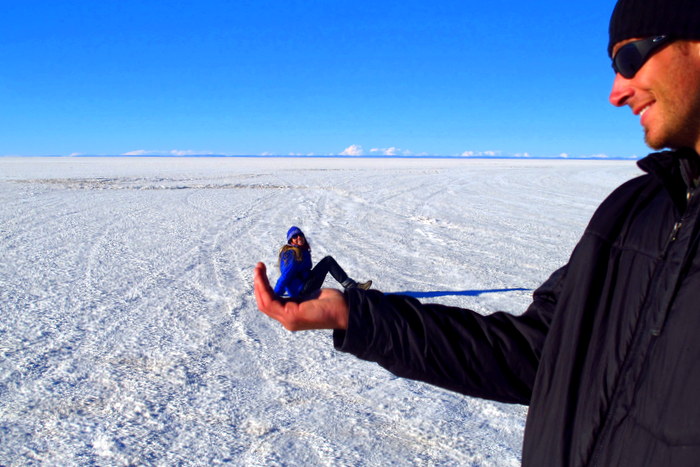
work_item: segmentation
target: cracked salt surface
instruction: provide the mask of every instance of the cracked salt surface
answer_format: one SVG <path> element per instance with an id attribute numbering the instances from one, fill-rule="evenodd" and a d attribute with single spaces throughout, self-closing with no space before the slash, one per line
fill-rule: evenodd
<path id="1" fill-rule="evenodd" d="M 299 225 L 309 235 L 315 260 L 331 253 L 356 279 L 373 279 L 376 287 L 387 292 L 409 291 L 449 305 L 468 307 L 486 313 L 499 309 L 519 313 L 528 305 L 531 291 L 565 261 L 595 207 L 615 186 L 639 173 L 632 161 L 587 161 L 267 159 L 0 158 L 0 465 L 119 465 L 230 464 L 239 465 L 438 465 L 515 466 L 519 461 L 526 408 L 469 398 L 417 382 L 399 379 L 377 366 L 333 351 L 330 332 L 289 333 L 257 311 L 252 292 L 252 268 L 259 259 L 267 263 L 273 281 L 277 250 L 289 225 Z"/>

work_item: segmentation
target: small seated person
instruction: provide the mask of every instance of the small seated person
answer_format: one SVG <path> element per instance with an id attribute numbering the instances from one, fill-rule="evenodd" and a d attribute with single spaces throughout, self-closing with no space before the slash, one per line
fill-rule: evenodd
<path id="1" fill-rule="evenodd" d="M 327 274 L 330 273 L 335 280 L 346 289 L 355 287 L 365 290 L 371 288 L 372 281 L 358 283 L 349 277 L 345 271 L 341 268 L 333 257 L 329 256 L 324 257 L 316 266 L 312 268 L 311 248 L 303 232 L 297 226 L 292 226 L 287 233 L 287 243 L 280 249 L 279 258 L 280 276 L 274 289 L 276 295 L 287 298 L 295 298 L 313 293 L 321 289 Z"/>

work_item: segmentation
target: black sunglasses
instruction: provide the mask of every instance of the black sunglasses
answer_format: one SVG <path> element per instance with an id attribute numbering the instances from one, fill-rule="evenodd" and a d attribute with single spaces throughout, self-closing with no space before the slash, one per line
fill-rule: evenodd
<path id="1" fill-rule="evenodd" d="M 620 74 L 627 79 L 631 79 L 641 68 L 655 51 L 667 44 L 673 39 L 666 35 L 661 35 L 630 42 L 619 49 L 613 58 L 612 66 L 616 73 Z"/>

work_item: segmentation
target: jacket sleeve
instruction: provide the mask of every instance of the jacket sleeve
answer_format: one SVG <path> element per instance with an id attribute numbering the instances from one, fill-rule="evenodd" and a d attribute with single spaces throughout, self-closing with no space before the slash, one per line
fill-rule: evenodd
<path id="1" fill-rule="evenodd" d="M 348 330 L 334 330 L 334 344 L 337 350 L 351 353 L 362 359 L 376 362 L 398 376 L 419 380 L 468 395 L 510 403 L 528 404 L 545 340 L 556 304 L 557 295 L 566 274 L 566 266 L 555 272 L 533 295 L 533 302 L 524 314 L 517 316 L 503 312 L 498 312 L 485 316 L 470 310 L 433 304 L 422 304 L 412 297 L 397 295 L 387 295 L 371 290 L 347 289 L 346 296 L 350 311 Z"/>

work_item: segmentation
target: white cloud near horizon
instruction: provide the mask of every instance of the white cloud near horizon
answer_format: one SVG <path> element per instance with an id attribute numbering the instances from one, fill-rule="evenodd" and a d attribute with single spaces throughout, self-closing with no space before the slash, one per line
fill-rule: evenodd
<path id="1" fill-rule="evenodd" d="M 378 153 L 387 156 L 392 156 L 403 155 L 405 156 L 412 155 L 412 152 L 407 150 L 402 150 L 396 147 L 392 147 L 388 148 L 374 148 L 369 151 L 372 153 Z"/>
<path id="2" fill-rule="evenodd" d="M 157 155 L 166 156 L 184 156 L 207 155 L 213 155 L 216 154 L 208 151 L 180 150 L 171 150 L 167 151 L 155 150 L 137 150 L 133 151 L 129 151 L 120 155 L 127 156 L 159 156 Z"/>
<path id="3" fill-rule="evenodd" d="M 465 151 L 459 155 L 462 157 L 494 157 L 501 156 L 503 152 L 499 151 L 490 150 L 486 151 Z"/>
<path id="4" fill-rule="evenodd" d="M 392 146 L 388 148 L 373 148 L 369 150 L 369 154 L 377 154 L 387 156 L 409 156 L 414 154 L 411 151 Z M 353 144 L 342 151 L 339 155 L 344 156 L 362 156 L 366 154 L 362 146 L 357 144 Z"/>
<path id="5" fill-rule="evenodd" d="M 364 155 L 364 151 L 361 145 L 359 145 L 353 144 L 340 153 L 340 155 L 345 156 L 360 156 Z"/>
<path id="6" fill-rule="evenodd" d="M 612 157 L 606 154 L 602 153 L 587 155 L 572 155 L 565 152 L 555 155 L 546 155 L 534 156 L 528 152 L 514 153 L 504 153 L 501 151 L 465 151 L 459 155 L 462 157 L 501 157 L 517 159 L 537 158 L 554 159 L 617 159 L 617 157 Z M 639 159 L 635 154 L 627 157 L 623 157 L 623 159 Z"/>

